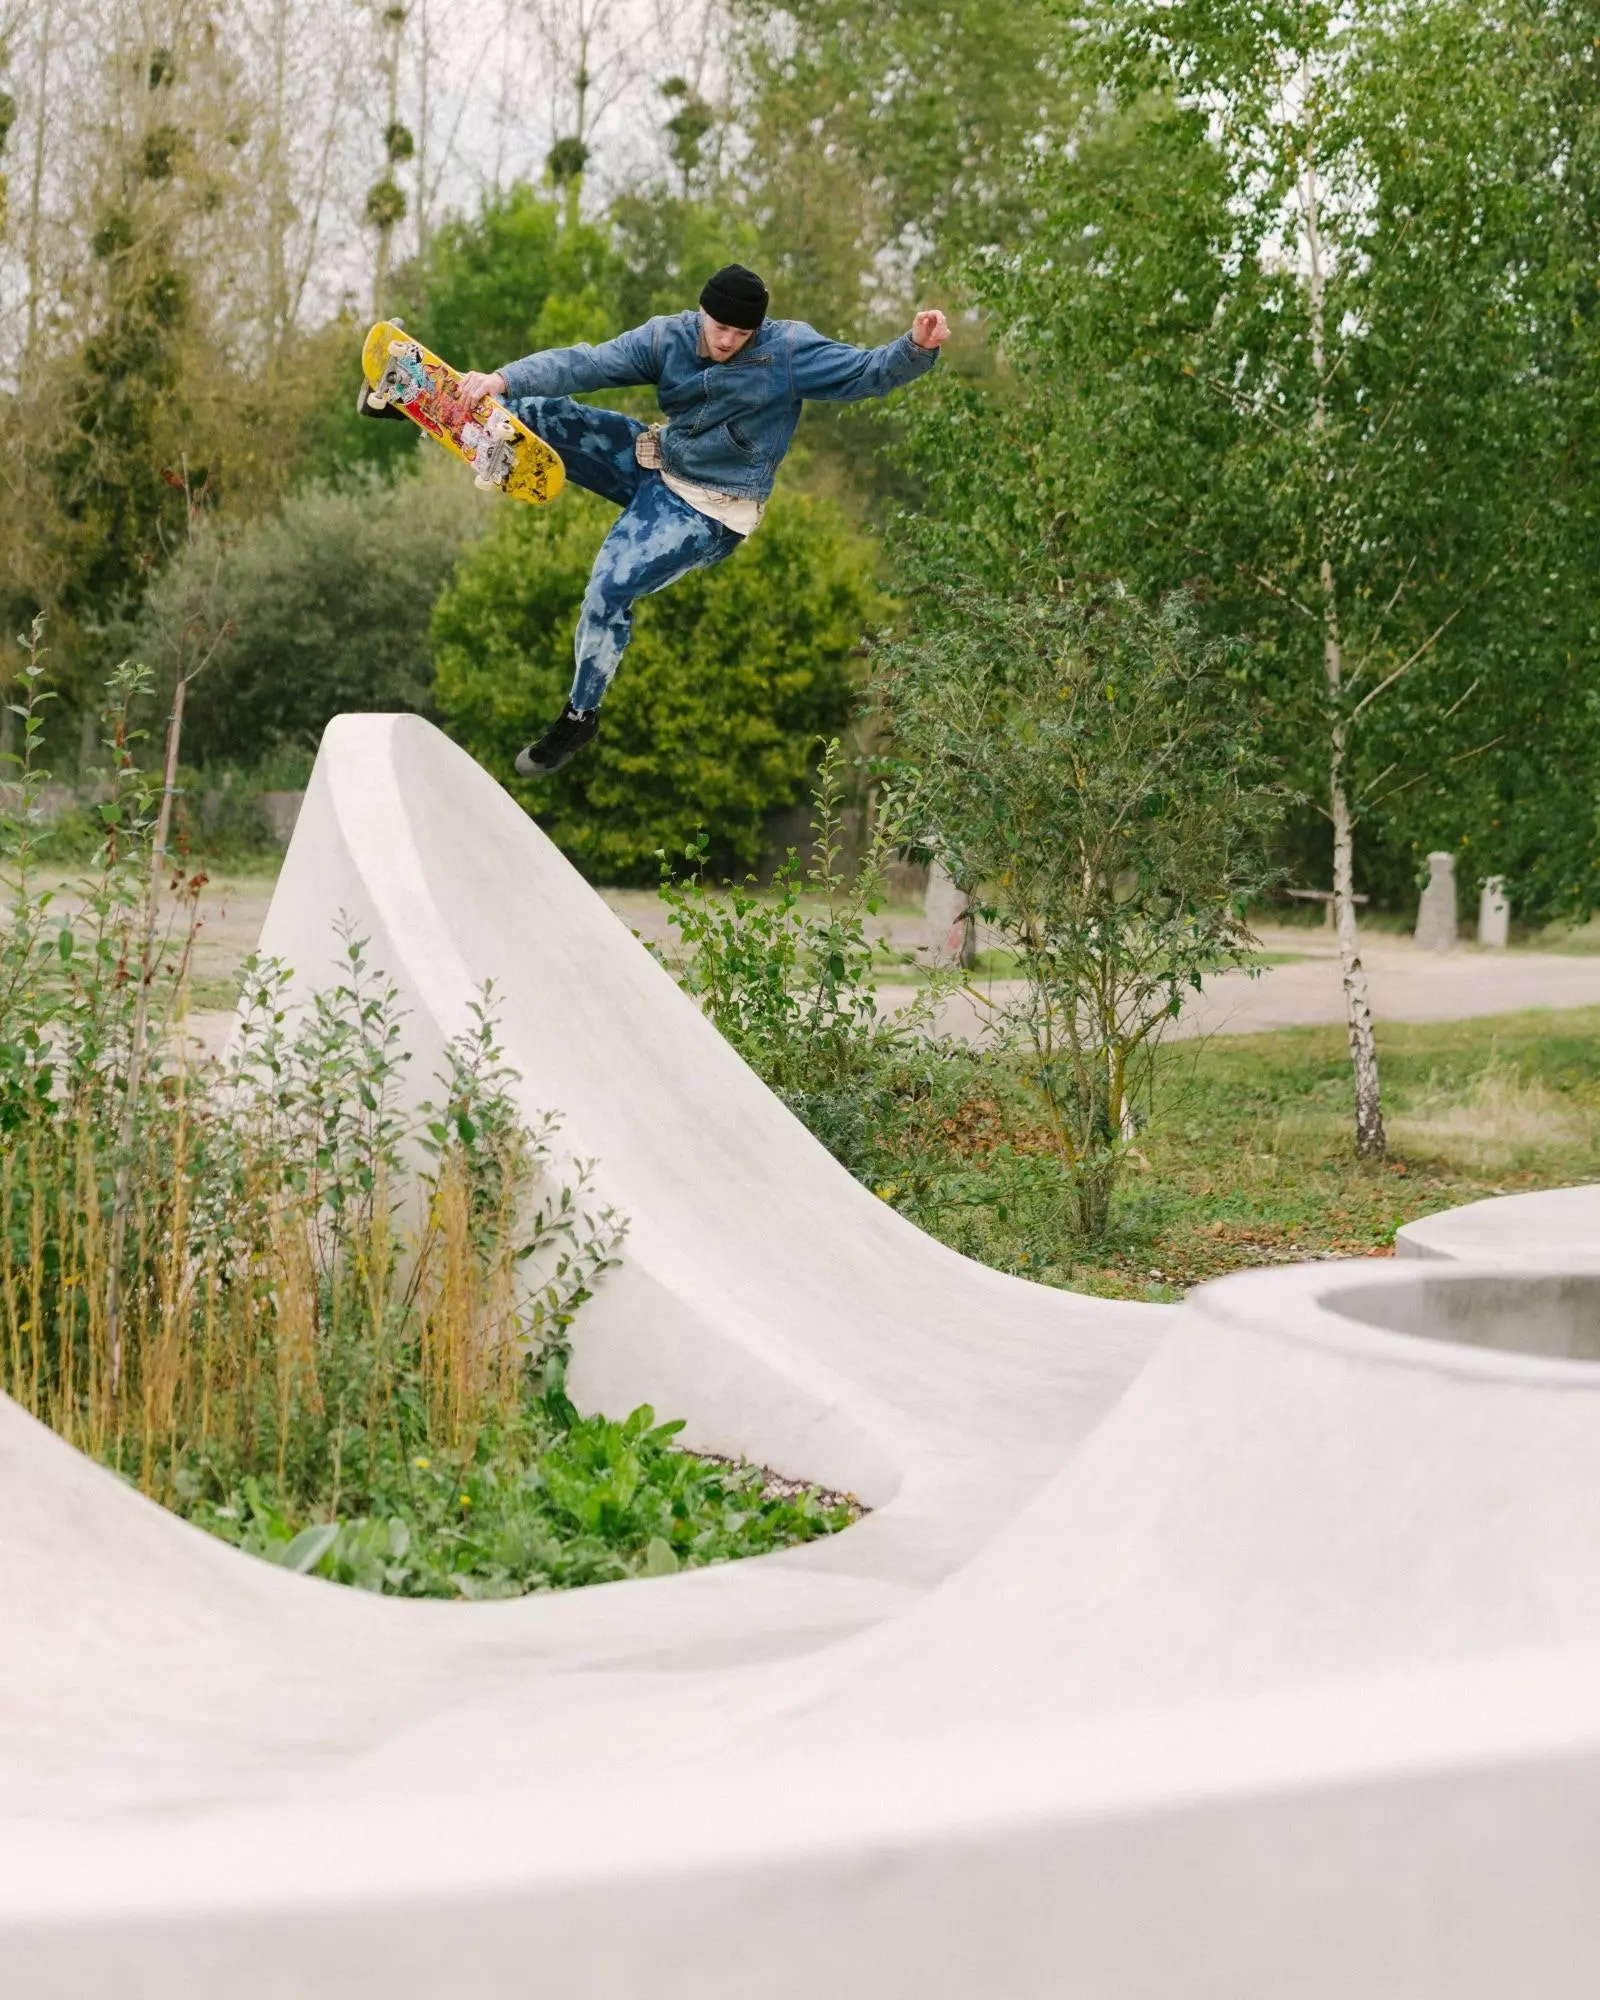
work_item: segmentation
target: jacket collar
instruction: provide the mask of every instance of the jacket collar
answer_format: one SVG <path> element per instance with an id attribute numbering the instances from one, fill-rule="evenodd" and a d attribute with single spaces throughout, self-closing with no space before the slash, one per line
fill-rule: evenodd
<path id="1" fill-rule="evenodd" d="M 702 311 L 698 307 L 691 310 L 697 360 L 713 365 L 728 365 L 720 362 L 714 363 L 705 343 Z M 754 333 L 754 337 L 728 358 L 731 363 L 755 352 L 763 343 L 773 322 L 769 315 Z"/>

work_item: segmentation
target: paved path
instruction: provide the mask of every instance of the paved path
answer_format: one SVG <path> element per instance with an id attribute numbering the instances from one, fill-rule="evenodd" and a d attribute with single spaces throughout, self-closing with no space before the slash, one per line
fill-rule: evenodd
<path id="1" fill-rule="evenodd" d="M 1372 932 L 1362 942 L 1378 1021 L 1448 1021 L 1542 1008 L 1600 1006 L 1600 955 L 1517 950 L 1493 953 L 1468 944 L 1446 954 L 1421 951 L 1408 937 Z M 1344 1005 L 1336 946 L 1321 932 L 1298 928 L 1262 931 L 1261 941 L 1268 954 L 1292 955 L 1292 962 L 1266 966 L 1256 975 L 1229 972 L 1209 980 L 1187 1008 L 1176 1032 L 1181 1038 L 1343 1023 Z M 241 959 L 256 946 L 273 885 L 262 879 L 221 880 L 205 892 L 196 976 L 207 983 L 234 979 Z M 604 898 L 628 926 L 650 941 L 671 947 L 675 940 L 659 900 L 650 890 L 612 890 Z M 950 1032 L 977 1039 L 990 1010 L 980 1002 L 959 995 L 944 1011 L 943 1024 Z M 914 949 L 921 932 L 916 912 L 889 912 L 875 926 L 898 950 Z M 210 1009 L 193 1017 L 196 1034 L 209 1047 L 219 1047 L 229 1016 Z M 974 990 L 996 1006 L 1018 992 L 1017 982 L 979 979 Z M 885 1007 L 904 1005 L 917 989 L 887 980 L 878 989 Z M 330 972 L 338 945 L 330 936 L 328 958 Z"/>
<path id="2" fill-rule="evenodd" d="M 1422 951 L 1408 938 L 1377 933 L 1362 941 L 1374 1013 L 1379 1021 L 1443 1021 L 1513 1013 L 1531 1009 L 1600 1006 L 1600 955 L 1484 951 L 1468 945 L 1446 954 Z M 1346 1017 L 1337 949 L 1318 938 L 1308 944 L 1305 931 L 1263 932 L 1266 951 L 1298 954 L 1292 962 L 1266 966 L 1257 975 L 1233 971 L 1211 978 L 1186 1007 L 1175 1032 L 1180 1037 L 1247 1033 L 1342 1023 Z M 982 1035 L 991 1008 L 960 994 L 943 1011 L 945 1029 L 974 1040 Z M 978 981 L 974 990 L 993 1006 L 1002 1006 L 1021 991 L 1018 981 Z M 915 989 L 885 984 L 879 993 L 886 1006 L 905 1004 Z"/>

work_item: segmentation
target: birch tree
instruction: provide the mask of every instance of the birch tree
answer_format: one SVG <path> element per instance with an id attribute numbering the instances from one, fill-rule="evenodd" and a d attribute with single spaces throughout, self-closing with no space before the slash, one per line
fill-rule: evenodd
<path id="1" fill-rule="evenodd" d="M 1353 901 L 1360 831 L 1414 786 L 1463 787 L 1503 735 L 1507 701 L 1530 673 L 1558 671 L 1536 652 L 1539 510 L 1571 472 L 1571 413 L 1560 401 L 1564 295 L 1543 283 L 1546 249 L 1527 225 L 1530 207 L 1563 170 L 1526 93 L 1527 45 L 1471 0 L 1358 0 L 1339 6 L 1134 1 L 1081 22 L 1063 55 L 1085 90 L 1071 141 L 1044 153 L 1029 182 L 1036 218 L 1020 256 L 987 259 L 972 275 L 1021 375 L 1016 398 L 984 401 L 953 384 L 909 412 L 922 469 L 947 502 L 949 560 L 979 571 L 1042 543 L 1070 571 L 1120 575 L 1147 592 L 1187 586 L 1215 628 L 1249 635 L 1252 680 L 1276 750 L 1325 819 L 1354 1080 L 1356 1152 L 1378 1158 L 1385 1147 L 1377 1058 Z M 1521 621 L 1521 657 L 1489 639 Z"/>

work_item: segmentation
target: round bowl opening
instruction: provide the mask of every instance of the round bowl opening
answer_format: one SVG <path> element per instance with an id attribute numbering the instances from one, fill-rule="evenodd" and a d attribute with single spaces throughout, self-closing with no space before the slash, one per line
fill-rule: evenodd
<path id="1" fill-rule="evenodd" d="M 1404 1284 L 1356 1285 L 1326 1293 L 1323 1306 L 1336 1316 L 1374 1329 L 1465 1347 L 1571 1361 L 1600 1363 L 1600 1274 L 1524 1275 L 1511 1271 L 1459 1271 L 1417 1277 Z"/>

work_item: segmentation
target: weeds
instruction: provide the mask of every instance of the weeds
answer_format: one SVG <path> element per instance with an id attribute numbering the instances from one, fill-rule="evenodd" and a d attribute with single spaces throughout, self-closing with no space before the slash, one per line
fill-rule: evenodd
<path id="1" fill-rule="evenodd" d="M 290 1008 L 283 965 L 249 961 L 235 1037 L 222 1064 L 193 1066 L 181 1034 L 203 877 L 167 865 L 162 853 L 177 753 L 174 727 L 160 779 L 140 769 L 127 714 L 145 679 L 129 669 L 115 679 L 107 739 L 113 770 L 95 865 L 69 896 L 38 884 L 32 803 L 41 784 L 42 650 L 37 626 L 22 679 L 19 811 L 0 824 L 11 894 L 0 957 L 0 1383 L 25 1408 L 148 1494 L 245 1547 L 303 1570 L 409 1594 L 496 1595 L 722 1559 L 822 1533 L 851 1519 L 850 1508 L 761 1497 L 759 1473 L 694 1461 L 647 1409 L 618 1424 L 577 1415 L 564 1392 L 572 1320 L 623 1243 L 623 1219 L 593 1201 L 589 1169 L 554 1172 L 555 1118 L 524 1122 L 485 990 L 424 1103 L 410 1086 L 398 994 L 347 926 L 337 979 L 307 1005 Z"/>
<path id="2" fill-rule="evenodd" d="M 815 801 L 814 860 L 807 870 L 791 849 L 767 894 L 747 885 L 718 890 L 705 879 L 706 836 L 684 849 L 687 879 L 679 880 L 664 858 L 660 896 L 682 943 L 680 980 L 739 1053 L 855 1176 L 875 1188 L 919 1189 L 927 1179 L 927 1156 L 943 1155 L 940 1121 L 958 1109 L 970 1063 L 965 1053 L 932 1035 L 939 998 L 959 974 L 933 974 L 908 1005 L 889 1014 L 880 1010 L 874 986 L 883 969 L 866 920 L 877 912 L 882 875 L 904 833 L 905 811 L 892 805 L 880 816 L 856 872 L 843 870 L 843 758 L 837 741 L 825 747 Z"/>

